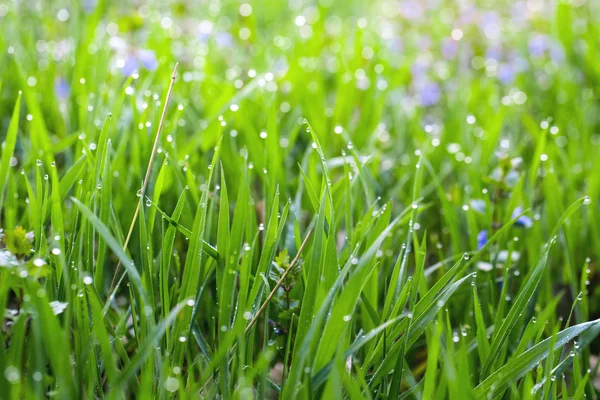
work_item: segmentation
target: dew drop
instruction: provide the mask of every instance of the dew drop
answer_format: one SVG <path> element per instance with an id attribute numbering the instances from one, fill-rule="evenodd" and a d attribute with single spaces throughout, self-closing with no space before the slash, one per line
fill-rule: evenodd
<path id="1" fill-rule="evenodd" d="M 168 377 L 165 382 L 165 389 L 171 393 L 177 391 L 179 388 L 179 380 L 176 378 L 172 377 Z"/>
<path id="2" fill-rule="evenodd" d="M 41 258 L 35 258 L 33 262 L 34 266 L 39 267 L 41 267 L 46 264 L 46 261 Z"/>
<path id="3" fill-rule="evenodd" d="M 9 366 L 5 369 L 4 374 L 5 378 L 11 383 L 16 383 L 20 378 L 20 370 L 13 366 Z"/>

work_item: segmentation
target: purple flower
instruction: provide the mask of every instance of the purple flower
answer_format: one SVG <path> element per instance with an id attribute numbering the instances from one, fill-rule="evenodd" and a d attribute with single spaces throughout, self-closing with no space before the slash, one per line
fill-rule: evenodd
<path id="1" fill-rule="evenodd" d="M 418 81 L 423 81 L 427 79 L 426 75 L 428 70 L 430 66 L 430 62 L 423 58 L 417 58 L 417 60 L 412 64 L 411 68 L 411 72 L 413 80 Z"/>
<path id="2" fill-rule="evenodd" d="M 417 84 L 416 87 L 418 95 L 421 105 L 426 106 L 432 106 L 436 104 L 440 101 L 441 97 L 441 91 L 438 84 L 432 81 L 426 80 Z"/>
<path id="3" fill-rule="evenodd" d="M 88 14 L 92 12 L 96 8 L 98 1 L 96 0 L 83 0 L 82 3 L 82 7 L 85 13 Z"/>
<path id="4" fill-rule="evenodd" d="M 535 57 L 539 57 L 543 56 L 548 49 L 548 41 L 546 35 L 536 34 L 529 39 L 528 48 L 531 55 Z"/>
<path id="5" fill-rule="evenodd" d="M 137 55 L 138 59 L 144 68 L 148 70 L 153 71 L 158 67 L 158 63 L 155 52 L 151 50 L 143 49 L 137 50 Z"/>
<path id="6" fill-rule="evenodd" d="M 498 44 L 492 44 L 487 48 L 486 53 L 486 58 L 488 59 L 492 59 L 498 61 L 501 59 L 502 55 L 502 47 Z"/>
<path id="7" fill-rule="evenodd" d="M 407 20 L 413 20 L 413 21 L 422 19 L 424 15 L 424 10 L 422 5 L 419 1 L 411 0 L 407 0 L 400 2 L 399 6 L 400 10 L 400 14 Z"/>
<path id="8" fill-rule="evenodd" d="M 144 68 L 150 71 L 154 71 L 158 67 L 158 63 L 155 52 L 151 50 L 143 49 L 136 49 L 128 55 L 122 68 L 122 73 L 127 76 L 132 75 L 134 71 L 138 70 L 140 65 Z"/>
<path id="9" fill-rule="evenodd" d="M 61 100 L 66 100 L 69 96 L 71 91 L 71 87 L 65 79 L 61 77 L 61 78 L 56 78 L 54 87 L 56 96 Z"/>
<path id="10" fill-rule="evenodd" d="M 125 61 L 125 63 L 122 69 L 122 73 L 126 76 L 129 76 L 133 74 L 138 68 L 138 62 L 135 56 L 133 55 L 129 55 Z"/>
<path id="11" fill-rule="evenodd" d="M 511 52 L 513 53 L 509 54 L 508 61 L 512 66 L 517 74 L 523 72 L 527 71 L 529 67 L 529 63 L 527 59 L 523 57 L 516 52 Z"/>
<path id="12" fill-rule="evenodd" d="M 445 60 L 450 60 L 455 58 L 458 52 L 458 42 L 454 40 L 447 38 L 442 42 L 442 54 Z"/>
<path id="13" fill-rule="evenodd" d="M 481 21 L 479 23 L 479 28 L 484 34 L 488 39 L 493 39 L 498 37 L 500 33 L 500 18 L 497 12 L 487 12 L 481 17 Z"/>
<path id="14" fill-rule="evenodd" d="M 503 63 L 498 66 L 498 70 L 497 75 L 499 80 L 504 84 L 510 84 L 514 81 L 515 77 L 515 69 L 511 64 L 505 63 Z"/>
<path id="15" fill-rule="evenodd" d="M 221 31 L 216 34 L 214 38 L 217 45 L 221 48 L 229 48 L 233 46 L 233 39 L 232 35 L 228 32 L 224 31 Z"/>
<path id="16" fill-rule="evenodd" d="M 529 228 L 533 225 L 533 223 L 530 217 L 523 215 L 516 220 L 515 225 L 515 226 Z M 513 211 L 511 218 L 513 218 L 513 219 L 523 212 L 523 208 L 519 206 Z"/>
<path id="17" fill-rule="evenodd" d="M 483 230 L 479 232 L 477 236 L 478 250 L 480 250 L 485 246 L 488 241 L 488 234 L 487 230 Z"/>
<path id="18" fill-rule="evenodd" d="M 479 11 L 469 3 L 465 2 L 464 4 L 460 4 L 459 7 L 460 11 L 459 12 L 459 17 L 457 21 L 457 25 L 469 25 L 475 23 L 479 18 Z"/>
<path id="19" fill-rule="evenodd" d="M 402 39 L 398 37 L 393 37 L 392 39 L 388 39 L 387 38 L 386 43 L 390 51 L 398 53 L 402 51 L 404 47 Z"/>

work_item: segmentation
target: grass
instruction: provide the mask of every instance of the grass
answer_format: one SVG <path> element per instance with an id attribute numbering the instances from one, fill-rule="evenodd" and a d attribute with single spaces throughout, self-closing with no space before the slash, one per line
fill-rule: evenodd
<path id="1" fill-rule="evenodd" d="M 95 2 L 0 2 L 0 315 L 4 315 L 0 351 L 0 391 L 2 398 L 331 398 L 371 399 L 598 398 L 600 215 L 599 126 L 598 5 L 594 2 L 483 4 L 336 1 L 302 2 L 167 1 L 142 4 L 99 0 Z"/>

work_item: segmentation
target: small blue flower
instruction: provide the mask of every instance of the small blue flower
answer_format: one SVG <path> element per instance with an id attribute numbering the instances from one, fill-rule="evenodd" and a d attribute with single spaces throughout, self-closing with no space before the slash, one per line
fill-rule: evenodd
<path id="1" fill-rule="evenodd" d="M 61 77 L 62 78 L 57 78 L 55 81 L 55 85 L 54 87 L 56 96 L 61 100 L 66 100 L 69 96 L 71 91 L 71 87 L 65 79 Z"/>
<path id="2" fill-rule="evenodd" d="M 126 76 L 133 75 L 134 71 L 138 70 L 140 64 L 144 68 L 150 71 L 154 71 L 158 67 L 158 63 L 155 52 L 151 50 L 142 49 L 138 49 L 131 53 L 126 57 L 125 63 L 122 69 L 122 73 Z"/>
<path id="3" fill-rule="evenodd" d="M 549 49 L 549 53 L 550 57 L 554 62 L 559 63 L 563 62 L 565 59 L 565 53 L 563 48 L 560 44 L 554 43 L 552 43 Z"/>
<path id="4" fill-rule="evenodd" d="M 444 59 L 449 60 L 455 59 L 458 53 L 458 45 L 457 41 L 447 38 L 442 43 L 442 54 L 444 58 Z"/>
<path id="5" fill-rule="evenodd" d="M 137 57 L 140 62 L 144 68 L 150 71 L 154 71 L 158 67 L 158 63 L 155 52 L 151 50 L 143 49 L 139 49 L 137 52 Z"/>
<path id="6" fill-rule="evenodd" d="M 478 233 L 477 238 L 478 246 L 478 250 L 480 250 L 485 246 L 488 241 L 488 234 L 487 230 L 483 230 Z"/>
<path id="7" fill-rule="evenodd" d="M 486 59 L 492 59 L 499 62 L 502 57 L 503 53 L 502 48 L 499 44 L 491 44 L 486 50 Z"/>
<path id="8" fill-rule="evenodd" d="M 432 106 L 436 104 L 440 101 L 441 97 L 441 92 L 440 88 L 436 82 L 425 79 L 416 82 L 415 87 L 422 106 Z"/>
<path id="9" fill-rule="evenodd" d="M 125 64 L 123 65 L 122 72 L 125 76 L 131 76 L 138 68 L 138 62 L 135 56 L 133 55 L 129 55 L 125 61 Z"/>
<path id="10" fill-rule="evenodd" d="M 514 67 L 510 64 L 506 63 L 503 63 L 498 66 L 498 71 L 497 75 L 499 80 L 504 84 L 510 84 L 514 81 L 516 72 Z"/>
<path id="11" fill-rule="evenodd" d="M 93 12 L 97 5 L 98 1 L 99 0 L 84 0 L 82 1 L 82 5 L 83 11 L 87 14 L 91 14 L 89 13 Z"/>
<path id="12" fill-rule="evenodd" d="M 234 43 L 233 37 L 229 32 L 221 31 L 223 32 L 219 32 L 214 36 L 217 46 L 221 48 L 228 48 L 232 47 Z"/>
<path id="13" fill-rule="evenodd" d="M 487 205 L 485 201 L 481 199 L 472 199 L 470 202 L 470 207 L 474 210 L 481 214 L 485 214 L 486 212 L 486 207 Z"/>
<path id="14" fill-rule="evenodd" d="M 387 39 L 386 42 L 388 49 L 393 52 L 398 53 L 402 52 L 404 48 L 402 39 L 398 37 L 395 37 L 391 39 Z"/>
<path id="15" fill-rule="evenodd" d="M 539 57 L 543 56 L 548 49 L 549 46 L 547 36 L 539 34 L 534 34 L 530 39 L 528 45 L 528 49 L 530 54 L 535 57 Z"/>
<path id="16" fill-rule="evenodd" d="M 515 225 L 515 226 L 529 228 L 533 225 L 533 223 L 530 217 L 523 215 L 516 220 Z M 511 219 L 516 217 L 523 212 L 523 208 L 519 206 L 513 211 Z"/>

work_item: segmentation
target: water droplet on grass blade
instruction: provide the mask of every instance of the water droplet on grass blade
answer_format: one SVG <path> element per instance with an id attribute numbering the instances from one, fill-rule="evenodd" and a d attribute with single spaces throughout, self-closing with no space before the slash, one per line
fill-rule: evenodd
<path id="1" fill-rule="evenodd" d="M 20 372 L 16 367 L 12 366 L 7 366 L 4 372 L 4 374 L 5 378 L 11 383 L 16 383 L 20 378 Z"/>
<path id="2" fill-rule="evenodd" d="M 172 377 L 168 377 L 165 382 L 165 389 L 170 392 L 174 392 L 178 390 L 179 388 L 179 380 L 176 378 Z"/>
<path id="3" fill-rule="evenodd" d="M 583 202 L 584 205 L 588 205 L 591 204 L 591 198 L 589 196 L 585 196 Z"/>

